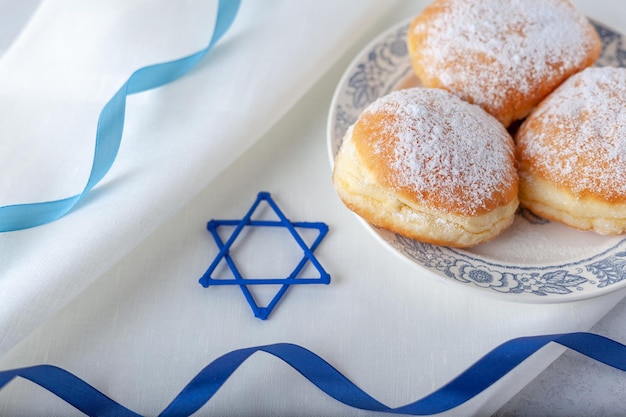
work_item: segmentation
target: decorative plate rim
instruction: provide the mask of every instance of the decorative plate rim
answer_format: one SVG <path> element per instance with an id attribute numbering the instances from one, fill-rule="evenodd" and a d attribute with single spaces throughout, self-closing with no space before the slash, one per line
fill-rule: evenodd
<path id="1" fill-rule="evenodd" d="M 484 295 L 495 295 L 498 299 L 528 303 L 556 303 L 577 301 L 597 297 L 618 291 L 626 287 L 626 235 L 613 245 L 589 256 L 568 262 L 556 262 L 552 264 L 540 264 L 502 263 L 457 249 L 428 244 L 409 239 L 371 225 L 357 216 L 366 229 L 390 251 L 439 281 L 456 283 Z M 332 96 L 327 123 L 327 149 L 331 170 L 345 130 L 356 120 L 361 110 L 374 99 L 388 92 L 410 73 L 411 69 L 406 50 L 406 35 L 410 19 L 393 25 L 376 36 L 355 56 L 342 75 Z M 626 49 L 622 44 L 622 35 L 600 23 L 590 19 L 603 42 L 603 52 L 596 65 L 626 66 Z M 354 89 L 352 115 L 341 107 L 342 99 L 350 88 Z M 539 223 L 546 221 L 526 212 L 527 220 Z M 387 81 L 377 79 L 382 74 L 392 79 Z M 403 53 L 400 42 L 404 44 Z M 377 87 L 384 87 L 381 92 Z"/>

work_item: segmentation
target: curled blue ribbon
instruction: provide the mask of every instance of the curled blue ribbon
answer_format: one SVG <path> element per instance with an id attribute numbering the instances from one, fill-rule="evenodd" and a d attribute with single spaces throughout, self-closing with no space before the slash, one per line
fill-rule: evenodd
<path id="1" fill-rule="evenodd" d="M 219 0 L 216 20 L 213 35 L 207 47 L 193 54 L 176 60 L 144 67 L 135 71 L 107 103 L 99 115 L 96 133 L 94 156 L 90 175 L 86 185 L 81 193 L 64 199 L 45 202 L 12 205 L 0 207 L 0 233 L 34 227 L 54 221 L 68 213 L 108 172 L 117 156 L 123 132 L 126 102 L 126 96 L 162 86 L 178 79 L 190 71 L 208 52 L 230 27 L 237 13 L 241 0 Z"/>
<path id="2" fill-rule="evenodd" d="M 211 399 L 242 363 L 255 353 L 261 351 L 272 355 L 290 365 L 309 381 L 329 396 L 348 406 L 364 410 L 384 412 L 392 414 L 429 415 L 445 412 L 462 404 L 486 389 L 548 343 L 554 342 L 612 367 L 626 371 L 626 346 L 608 338 L 591 333 L 580 332 L 561 334 L 524 337 L 510 340 L 495 348 L 450 382 L 426 397 L 401 407 L 391 408 L 381 403 L 362 390 L 330 364 L 314 353 L 298 345 L 283 343 L 234 350 L 218 358 L 200 371 L 160 415 L 160 417 L 180 417 L 192 415 Z M 72 374 L 60 368 L 48 364 L 0 372 L 0 389 L 17 377 L 25 378 L 41 386 L 89 416 L 121 416 L 136 417 L 140 415 L 124 407 Z"/>

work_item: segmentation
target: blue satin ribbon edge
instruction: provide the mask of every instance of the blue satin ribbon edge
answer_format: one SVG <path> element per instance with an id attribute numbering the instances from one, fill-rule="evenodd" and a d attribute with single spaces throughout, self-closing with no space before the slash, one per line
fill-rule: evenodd
<path id="1" fill-rule="evenodd" d="M 108 172 L 116 159 L 120 145 L 123 131 L 127 96 L 133 94 L 156 88 L 179 79 L 191 70 L 209 51 L 231 26 L 237 14 L 241 0 L 219 0 L 213 35 L 207 47 L 191 55 L 172 61 L 146 66 L 135 71 L 106 104 L 100 114 L 98 119 L 93 160 L 89 178 L 82 192 L 74 196 L 54 201 L 10 205 L 0 207 L 0 233 L 36 227 L 59 219 L 71 211 Z"/>
<path id="2" fill-rule="evenodd" d="M 280 343 L 234 350 L 216 359 L 198 373 L 165 409 L 159 417 L 180 417 L 192 415 L 211 399 L 240 366 L 251 356 L 258 352 L 268 353 L 288 364 L 319 389 L 342 404 L 362 410 L 411 415 L 432 415 L 450 410 L 466 402 L 493 384 L 533 354 L 551 342 L 559 344 L 609 366 L 626 371 L 626 346 L 609 338 L 591 333 L 577 332 L 563 334 L 532 336 L 513 339 L 502 344 L 480 359 L 454 379 L 434 392 L 414 402 L 400 407 L 392 408 L 381 403 L 361 389 L 329 363 L 308 349 L 294 344 Z M 0 389 L 18 376 L 38 384 L 89 416 L 128 416 L 136 417 L 140 415 L 119 404 L 81 379 L 61 368 L 49 365 L 40 365 L 0 372 Z"/>

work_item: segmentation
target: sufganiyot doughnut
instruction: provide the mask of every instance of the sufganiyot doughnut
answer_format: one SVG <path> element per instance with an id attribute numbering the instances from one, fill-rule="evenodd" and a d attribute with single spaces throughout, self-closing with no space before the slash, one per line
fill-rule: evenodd
<path id="1" fill-rule="evenodd" d="M 347 132 L 335 160 L 333 182 L 339 196 L 346 206 L 370 223 L 413 239 L 435 244 L 459 247 L 469 247 L 493 238 L 512 223 L 518 204 L 518 184 L 513 141 L 504 127 L 494 118 L 478 106 L 463 101 L 456 96 L 442 89 L 412 88 L 393 92 L 377 100 L 364 110 L 358 120 Z"/>
<path id="2" fill-rule="evenodd" d="M 591 230 L 603 234 L 619 234 L 626 231 L 626 68 L 603 67 L 599 68 L 589 68 L 573 76 L 541 103 L 538 107 L 522 124 L 516 135 L 516 149 L 519 165 L 521 203 L 536 214 L 581 230 Z"/>
<path id="3" fill-rule="evenodd" d="M 601 42 L 595 30 L 582 13 L 566 0 L 436 0 L 411 22 L 408 34 L 408 47 L 414 71 L 424 86 L 447 89 L 467 101 L 478 104 L 508 127 L 513 121 L 525 118 L 539 102 L 571 75 L 593 64 L 601 52 Z"/>

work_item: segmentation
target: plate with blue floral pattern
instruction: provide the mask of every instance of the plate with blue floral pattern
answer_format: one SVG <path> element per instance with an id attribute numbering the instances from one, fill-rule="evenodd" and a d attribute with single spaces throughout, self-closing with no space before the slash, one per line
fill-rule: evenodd
<path id="1" fill-rule="evenodd" d="M 458 249 L 422 243 L 364 223 L 374 236 L 395 253 L 409 260 L 437 277 L 512 301 L 546 303 L 565 302 L 595 297 L 626 287 L 626 236 L 605 236 L 589 232 L 578 231 L 557 223 L 540 218 L 520 208 L 512 226 L 492 241 L 467 249 Z M 412 71 L 406 44 L 406 39 L 409 22 L 404 22 L 384 31 L 363 49 L 349 66 L 337 86 L 330 108 L 327 130 L 327 143 L 331 166 L 342 142 L 345 132 L 357 119 L 364 108 L 379 97 L 397 89 L 420 85 Z M 602 54 L 595 65 L 626 67 L 626 48 L 621 34 L 597 22 L 592 21 L 603 42 Z"/>

